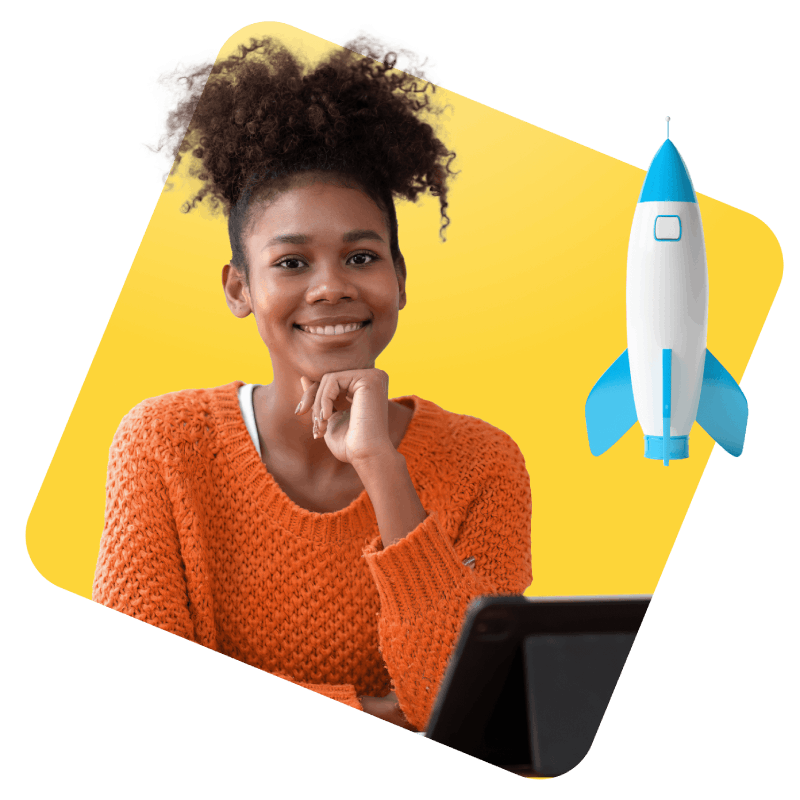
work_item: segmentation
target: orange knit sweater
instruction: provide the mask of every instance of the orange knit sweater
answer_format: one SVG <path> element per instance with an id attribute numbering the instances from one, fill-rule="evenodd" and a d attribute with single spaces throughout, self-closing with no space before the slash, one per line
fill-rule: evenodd
<path id="1" fill-rule="evenodd" d="M 531 582 L 531 486 L 521 453 L 509 436 L 479 419 L 447 412 L 415 395 L 397 400 L 415 411 L 399 447 L 428 518 L 405 537 L 384 550 L 373 509 L 365 491 L 342 511 L 318 513 L 302 509 L 286 496 L 260 460 L 240 413 L 236 382 L 216 389 L 182 391 L 144 401 L 123 418 L 110 449 L 105 522 L 93 588 L 93 600 L 360 709 L 358 695 L 382 696 L 393 689 L 408 720 L 423 731 L 470 601 L 483 594 L 521 594 Z"/>

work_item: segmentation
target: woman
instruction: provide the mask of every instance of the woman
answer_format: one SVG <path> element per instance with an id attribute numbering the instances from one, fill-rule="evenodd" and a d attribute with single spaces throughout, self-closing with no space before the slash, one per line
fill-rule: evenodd
<path id="1" fill-rule="evenodd" d="M 449 152 L 421 118 L 428 104 L 426 84 L 345 50 L 310 70 L 269 38 L 214 66 L 201 99 L 189 98 L 172 119 L 192 118 L 179 152 L 192 150 L 203 187 L 190 207 L 208 196 L 228 213 L 232 258 L 221 274 L 228 307 L 239 318 L 253 314 L 273 364 L 273 381 L 264 387 L 234 383 L 213 389 L 178 392 L 142 402 L 123 419 L 110 451 L 105 525 L 93 590 L 95 600 L 411 730 L 423 730 L 469 603 L 481 594 L 521 594 L 530 583 L 530 483 L 520 451 L 506 434 L 475 418 L 450 413 L 416 396 L 388 399 L 388 375 L 375 368 L 375 360 L 391 341 L 406 301 L 406 268 L 399 246 L 393 196 L 414 199 L 424 189 L 439 195 L 444 228 Z"/>

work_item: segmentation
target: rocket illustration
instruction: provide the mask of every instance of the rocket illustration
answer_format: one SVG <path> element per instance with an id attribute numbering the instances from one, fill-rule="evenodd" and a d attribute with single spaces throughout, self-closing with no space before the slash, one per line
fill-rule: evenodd
<path id="1" fill-rule="evenodd" d="M 638 419 L 644 434 L 646 458 L 670 461 L 689 457 L 688 438 L 695 421 L 728 452 L 736 457 L 742 452 L 748 413 L 747 402 L 738 384 L 707 348 L 708 278 L 702 223 L 695 193 L 687 168 L 669 136 L 669 120 L 667 116 L 667 137 L 648 169 L 635 211 L 628 249 L 626 297 L 627 315 L 627 348 L 597 381 L 587 399 L 585 413 L 591 453 L 598 457 L 618 441 Z"/>

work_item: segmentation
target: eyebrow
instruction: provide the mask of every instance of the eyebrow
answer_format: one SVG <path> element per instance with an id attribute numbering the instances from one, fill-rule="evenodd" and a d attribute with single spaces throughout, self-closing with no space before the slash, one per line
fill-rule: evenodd
<path id="1" fill-rule="evenodd" d="M 343 243 L 351 243 L 364 240 L 372 240 L 384 243 L 383 238 L 376 232 L 370 229 L 356 229 L 344 233 L 342 239 Z M 308 244 L 312 242 L 312 237 L 304 234 L 283 234 L 272 238 L 266 244 L 264 249 L 277 244 Z"/>

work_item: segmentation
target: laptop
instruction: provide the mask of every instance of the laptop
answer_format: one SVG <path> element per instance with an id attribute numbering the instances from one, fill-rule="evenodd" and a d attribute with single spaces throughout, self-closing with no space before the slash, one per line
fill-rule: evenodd
<path id="1" fill-rule="evenodd" d="M 445 674 L 425 733 L 426 737 L 523 776 L 554 777 L 573 769 L 588 752 L 649 604 L 650 595 L 632 596 L 530 598 L 518 596 L 485 596 L 473 602 L 468 609 L 460 637 Z"/>

